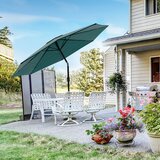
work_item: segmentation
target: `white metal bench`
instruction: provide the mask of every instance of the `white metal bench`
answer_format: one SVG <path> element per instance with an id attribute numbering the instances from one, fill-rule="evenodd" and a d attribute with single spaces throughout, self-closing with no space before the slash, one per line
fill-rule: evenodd
<path id="1" fill-rule="evenodd" d="M 89 103 L 85 109 L 85 111 L 89 114 L 91 114 L 91 118 L 83 120 L 85 121 L 83 122 L 88 121 L 92 121 L 96 122 L 97 120 L 103 120 L 99 118 L 100 119 L 97 119 L 95 115 L 97 115 L 95 114 L 101 110 L 105 109 L 106 101 L 106 92 L 92 92 L 89 97 Z"/>
<path id="2" fill-rule="evenodd" d="M 32 105 L 32 111 L 31 115 L 30 120 L 32 119 L 35 111 L 40 111 L 42 119 L 42 122 L 45 122 L 45 116 L 48 115 L 54 115 L 55 123 L 56 125 L 56 114 L 55 101 L 51 98 L 50 94 L 44 93 L 32 93 L 31 96 L 33 104 Z"/>

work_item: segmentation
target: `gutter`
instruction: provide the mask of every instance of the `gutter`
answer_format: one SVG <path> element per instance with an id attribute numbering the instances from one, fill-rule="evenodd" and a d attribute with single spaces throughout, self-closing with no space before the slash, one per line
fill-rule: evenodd
<path id="1" fill-rule="evenodd" d="M 131 43 L 136 42 L 149 40 L 153 39 L 157 39 L 160 38 L 160 33 L 155 33 L 155 34 L 143 36 L 134 37 L 121 39 L 117 40 L 110 40 L 112 41 L 108 40 L 107 40 L 103 42 L 105 46 L 117 45 Z"/>

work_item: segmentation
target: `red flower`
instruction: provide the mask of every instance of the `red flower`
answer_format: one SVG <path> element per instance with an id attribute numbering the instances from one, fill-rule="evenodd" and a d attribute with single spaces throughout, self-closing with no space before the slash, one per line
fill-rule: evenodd
<path id="1" fill-rule="evenodd" d="M 124 110 L 120 109 L 119 112 L 123 118 L 126 118 L 128 115 L 128 113 Z"/>
<path id="2" fill-rule="evenodd" d="M 125 107 L 123 108 L 125 109 L 120 109 L 119 112 L 123 118 L 125 118 L 129 115 L 133 113 L 135 110 L 134 106 L 133 108 L 132 106 L 131 108 L 127 106 Z"/>

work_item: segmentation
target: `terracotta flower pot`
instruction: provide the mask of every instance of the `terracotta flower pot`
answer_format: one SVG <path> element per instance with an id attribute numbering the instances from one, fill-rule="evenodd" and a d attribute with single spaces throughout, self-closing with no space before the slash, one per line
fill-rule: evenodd
<path id="1" fill-rule="evenodd" d="M 122 142 L 120 143 L 125 143 L 132 142 L 136 135 L 136 130 L 135 129 L 131 129 L 129 130 L 117 130 L 115 131 L 115 135 L 114 135 L 117 141 Z"/>
<path id="2" fill-rule="evenodd" d="M 108 133 L 107 138 L 104 138 L 99 135 L 100 134 L 96 134 L 92 136 L 92 140 L 93 140 L 98 144 L 105 144 L 109 143 L 109 142 L 113 136 L 114 135 L 109 134 Z"/>

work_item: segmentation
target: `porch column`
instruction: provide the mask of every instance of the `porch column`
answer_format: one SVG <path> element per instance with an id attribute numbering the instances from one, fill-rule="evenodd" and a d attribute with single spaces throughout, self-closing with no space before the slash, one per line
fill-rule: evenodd
<path id="1" fill-rule="evenodd" d="M 119 60 L 120 58 L 119 63 L 119 70 L 125 78 L 126 81 L 126 51 L 124 49 L 120 49 L 119 52 Z M 120 98 L 119 102 L 120 100 L 119 104 L 120 102 L 119 107 L 122 108 L 126 105 L 126 93 L 127 92 L 123 91 L 119 93 L 121 94 L 118 96 L 120 96 L 119 100 Z"/>
<path id="2" fill-rule="evenodd" d="M 120 66 L 120 60 L 119 55 L 120 55 L 118 51 L 117 46 L 115 48 L 115 55 L 116 63 L 115 68 L 116 66 L 115 70 L 116 68 L 116 72 L 119 72 Z M 118 91 L 116 94 L 116 111 L 118 111 L 120 107 L 120 94 Z"/>

